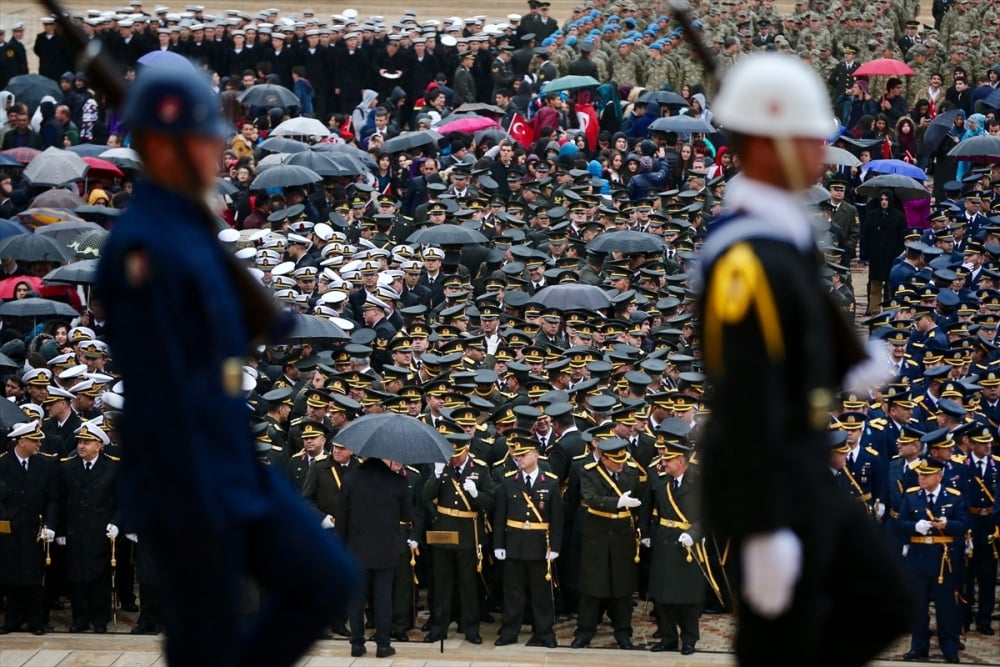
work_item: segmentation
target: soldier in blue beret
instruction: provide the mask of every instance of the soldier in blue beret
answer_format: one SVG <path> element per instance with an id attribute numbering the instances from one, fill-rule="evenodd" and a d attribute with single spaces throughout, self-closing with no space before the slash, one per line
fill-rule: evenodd
<path id="1" fill-rule="evenodd" d="M 225 132 L 219 101 L 206 80 L 192 65 L 171 63 L 148 67 L 138 77 L 123 112 L 133 146 L 144 160 L 145 176 L 136 186 L 132 208 L 119 219 L 103 253 L 97 288 L 107 309 L 107 335 L 129 394 L 122 425 L 121 503 L 126 525 L 151 547 L 162 598 L 168 662 L 180 665 L 293 665 L 353 592 L 358 577 L 352 560 L 286 483 L 257 460 L 242 390 L 243 366 L 254 336 L 266 334 L 265 324 L 278 328 L 278 319 L 254 320 L 261 313 L 247 306 L 256 293 L 216 240 L 217 225 L 203 203 L 214 185 Z M 245 572 L 257 581 L 268 604 L 245 626 L 263 631 L 244 633 L 239 612 L 241 580 Z M 337 576 L 283 576 L 285 572 L 337 572 Z M 170 428 L 164 428 L 162 407 L 171 405 Z"/>

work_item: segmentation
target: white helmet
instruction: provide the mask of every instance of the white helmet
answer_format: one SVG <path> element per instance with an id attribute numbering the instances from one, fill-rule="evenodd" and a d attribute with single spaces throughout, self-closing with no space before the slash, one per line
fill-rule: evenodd
<path id="1" fill-rule="evenodd" d="M 797 57 L 778 53 L 763 53 L 748 56 L 739 60 L 727 73 L 713 107 L 714 116 L 726 129 L 753 136 L 781 137 L 826 138 L 836 133 L 838 126 L 833 116 L 827 90 L 817 73 Z"/>

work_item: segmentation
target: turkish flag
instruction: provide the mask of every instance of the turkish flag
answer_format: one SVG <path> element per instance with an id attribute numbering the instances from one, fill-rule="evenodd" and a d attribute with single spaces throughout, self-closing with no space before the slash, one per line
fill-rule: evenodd
<path id="1" fill-rule="evenodd" d="M 508 132 L 511 137 L 523 146 L 526 150 L 530 150 L 532 144 L 534 140 L 534 133 L 527 121 L 524 117 L 519 114 L 515 113 L 512 118 Z"/>
<path id="2" fill-rule="evenodd" d="M 586 103 L 584 104 L 576 103 L 576 111 L 579 123 L 579 127 L 583 130 L 587 140 L 588 148 L 593 151 L 597 145 L 597 141 L 599 132 L 599 121 L 595 110 L 592 104 Z"/>

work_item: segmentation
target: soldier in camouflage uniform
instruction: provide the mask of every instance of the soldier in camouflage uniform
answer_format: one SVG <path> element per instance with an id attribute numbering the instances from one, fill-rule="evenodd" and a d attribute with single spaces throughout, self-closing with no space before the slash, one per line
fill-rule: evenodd
<path id="1" fill-rule="evenodd" d="M 661 42 L 655 42 L 648 48 L 648 59 L 645 69 L 645 87 L 651 90 L 661 90 L 665 84 L 672 86 L 678 75 L 676 67 L 670 59 L 662 55 L 664 46 Z"/>

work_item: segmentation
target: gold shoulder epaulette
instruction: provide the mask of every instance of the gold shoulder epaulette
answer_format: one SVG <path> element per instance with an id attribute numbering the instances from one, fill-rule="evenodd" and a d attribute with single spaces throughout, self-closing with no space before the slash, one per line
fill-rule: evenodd
<path id="1" fill-rule="evenodd" d="M 906 489 L 906 493 L 912 493 L 919 492 L 920 490 L 919 484 L 918 486 L 910 487 Z"/>
<path id="2" fill-rule="evenodd" d="M 581 454 L 573 457 L 572 460 L 578 460 L 583 459 L 589 456 L 592 456 L 589 452 L 585 452 Z"/>
<path id="3" fill-rule="evenodd" d="M 872 447 L 870 446 L 866 446 L 864 450 L 874 457 L 879 457 L 879 452 Z"/>
<path id="4" fill-rule="evenodd" d="M 486 435 L 481 438 L 481 441 L 485 444 L 491 445 L 495 444 L 496 440 L 496 436 L 492 436 Z"/>
<path id="5" fill-rule="evenodd" d="M 76 458 L 77 457 L 69 456 L 65 457 L 59 458 L 60 462 L 64 462 L 72 460 Z"/>
<path id="6" fill-rule="evenodd" d="M 541 454 L 539 454 L 538 459 L 541 461 L 548 461 L 548 459 L 547 455 Z"/>
<path id="7" fill-rule="evenodd" d="M 588 470 L 593 468 L 597 466 L 598 462 L 599 461 L 595 461 L 586 465 L 585 464 L 584 469 Z"/>
<path id="8" fill-rule="evenodd" d="M 107 458 L 113 461 L 119 462 L 121 460 L 120 457 L 112 455 L 105 455 Z"/>
<path id="9" fill-rule="evenodd" d="M 314 462 L 326 460 L 328 457 L 328 455 L 324 453 L 314 458 Z"/>
<path id="10" fill-rule="evenodd" d="M 543 471 L 541 474 L 552 479 L 558 483 L 559 479 L 555 474 L 550 471 Z"/>
<path id="11" fill-rule="evenodd" d="M 898 454 L 894 455 L 893 455 L 890 460 L 892 461 L 896 460 L 900 458 L 900 455 Z"/>
<path id="12" fill-rule="evenodd" d="M 40 452 L 38 453 L 44 456 L 51 458 L 56 458 L 59 456 L 58 455 L 54 453 Z"/>
<path id="13" fill-rule="evenodd" d="M 995 462 L 1000 463 L 1000 456 L 996 455 L 992 455 L 992 457 L 991 457 Z"/>
<path id="14" fill-rule="evenodd" d="M 884 430 L 886 423 L 880 419 L 882 418 L 877 418 L 869 421 L 868 423 L 870 427 L 876 430 L 880 431 Z"/>
<path id="15" fill-rule="evenodd" d="M 476 430 L 479 431 L 487 431 L 488 429 L 488 424 L 484 423 L 476 425 Z"/>
<path id="16" fill-rule="evenodd" d="M 0 453 L 0 459 L 4 458 L 7 454 L 9 452 L 3 451 L 5 452 Z"/>
<path id="17" fill-rule="evenodd" d="M 968 457 L 963 454 L 953 454 L 950 460 L 956 463 L 961 464 L 965 462 Z"/>
<path id="18" fill-rule="evenodd" d="M 488 467 L 486 463 L 482 460 L 475 457 L 471 457 L 474 462 L 479 465 L 486 467 Z"/>
<path id="19" fill-rule="evenodd" d="M 698 461 L 697 454 L 697 450 L 690 455 L 689 460 L 689 462 L 688 460 L 689 465 L 697 465 L 701 462 Z"/>
<path id="20" fill-rule="evenodd" d="M 297 426 L 306 418 L 304 417 L 298 417 L 294 419 L 290 422 L 291 427 L 292 426 Z"/>
<path id="21" fill-rule="evenodd" d="M 962 495 L 960 491 L 954 488 L 950 487 L 946 487 L 946 491 L 951 494 L 953 495 L 960 496 Z"/>
<path id="22" fill-rule="evenodd" d="M 301 450 L 292 455 L 292 458 L 302 458 L 305 454 L 304 450 Z"/>
<path id="23" fill-rule="evenodd" d="M 404 467 L 406 468 L 406 469 L 417 474 L 420 474 L 420 470 L 412 465 L 408 465 Z"/>
<path id="24" fill-rule="evenodd" d="M 278 451 L 279 452 L 283 451 L 283 448 L 279 446 L 275 445 L 272 445 L 271 449 L 274 451 Z"/>
<path id="25" fill-rule="evenodd" d="M 504 477 L 509 477 L 514 475 L 518 473 L 518 469 L 516 469 L 505 472 Z"/>

